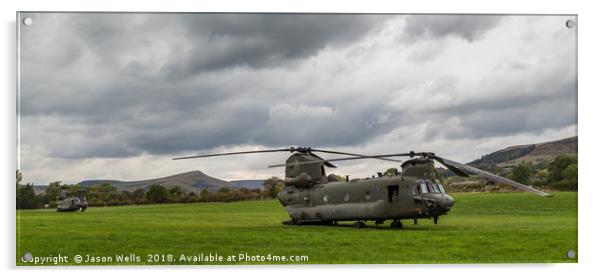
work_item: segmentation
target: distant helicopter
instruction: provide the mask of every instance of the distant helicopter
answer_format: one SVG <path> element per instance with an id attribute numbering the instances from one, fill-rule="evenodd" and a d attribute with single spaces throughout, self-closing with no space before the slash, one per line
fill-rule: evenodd
<path id="1" fill-rule="evenodd" d="M 84 190 L 77 190 L 75 196 L 68 196 L 68 191 L 63 188 L 57 196 L 57 212 L 78 211 L 83 212 L 87 209 L 88 205 L 85 195 L 86 191 Z"/>
<path id="2" fill-rule="evenodd" d="M 201 155 L 174 158 L 174 160 L 257 153 L 288 152 L 292 153 L 284 164 L 272 165 L 267 167 L 285 167 L 285 188 L 276 197 L 286 209 L 291 219 L 282 223 L 294 225 L 313 224 L 338 225 L 338 221 L 354 221 L 354 228 L 366 228 L 366 221 L 374 221 L 377 226 L 387 220 L 392 220 L 390 228 L 402 228 L 402 219 L 413 219 L 415 225 L 419 219 L 432 219 L 436 225 L 440 216 L 448 213 L 454 204 L 454 199 L 446 193 L 435 173 L 434 160 L 440 163 L 457 175 L 468 178 L 470 172 L 488 180 L 505 184 L 546 197 L 551 195 L 528 186 L 461 163 L 440 157 L 430 152 L 414 152 L 379 155 L 364 155 L 303 147 L 291 147 L 291 148 Z M 345 181 L 339 181 L 335 175 L 326 176 L 325 167 L 337 168 L 331 162 L 364 159 L 378 159 L 399 162 L 391 157 L 411 157 L 401 164 L 401 173 L 393 176 L 378 174 L 378 177 L 349 180 L 348 175 Z M 351 157 L 324 160 L 313 152 L 347 155 Z"/>

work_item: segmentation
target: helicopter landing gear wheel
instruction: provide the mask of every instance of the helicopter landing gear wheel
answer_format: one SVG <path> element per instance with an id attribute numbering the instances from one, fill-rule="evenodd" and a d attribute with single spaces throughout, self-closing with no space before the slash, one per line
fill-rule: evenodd
<path id="1" fill-rule="evenodd" d="M 438 216 L 435 216 L 434 219 L 434 224 L 437 224 L 438 222 Z"/>
<path id="2" fill-rule="evenodd" d="M 417 225 L 418 223 L 418 219 L 416 218 L 413 219 L 414 225 Z"/>
<path id="3" fill-rule="evenodd" d="M 391 228 L 398 229 L 404 228 L 403 227 L 403 226 L 400 220 L 397 219 L 395 220 L 391 223 Z"/>
<path id="4" fill-rule="evenodd" d="M 361 221 L 356 221 L 353 226 L 355 228 L 361 229 L 366 227 L 366 226 L 365 222 Z"/>
<path id="5" fill-rule="evenodd" d="M 283 221 L 282 224 L 285 225 L 298 225 L 299 223 L 295 220 L 286 220 L 288 221 Z"/>

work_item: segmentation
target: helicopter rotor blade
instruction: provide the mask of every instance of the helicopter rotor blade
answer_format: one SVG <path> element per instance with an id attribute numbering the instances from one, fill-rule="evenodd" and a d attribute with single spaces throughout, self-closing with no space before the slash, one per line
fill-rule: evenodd
<path id="1" fill-rule="evenodd" d="M 500 183 L 509 185 L 513 187 L 527 191 L 544 197 L 551 197 L 552 195 L 542 191 L 535 189 L 531 187 L 511 180 L 488 172 L 471 166 L 440 157 L 432 157 L 440 162 L 451 170 L 455 171 L 447 165 L 449 165 L 459 170 L 475 174 L 484 178 L 492 180 Z"/>
<path id="2" fill-rule="evenodd" d="M 308 152 L 310 155 L 322 161 L 324 161 L 324 166 L 326 166 L 332 168 L 338 168 L 335 165 L 327 161 L 310 151 L 311 152 Z"/>
<path id="3" fill-rule="evenodd" d="M 469 174 L 466 173 L 460 169 L 455 166 L 448 163 L 442 158 L 437 156 L 435 156 L 432 158 L 442 164 L 456 175 L 458 176 L 465 177 L 469 177 Z"/>
<path id="4" fill-rule="evenodd" d="M 359 157 L 367 157 L 364 155 L 357 154 L 351 153 L 342 152 L 326 150 L 318 149 L 311 149 L 311 151 L 316 152 L 320 152 L 332 154 L 339 154 L 352 156 Z M 394 162 L 404 162 L 401 160 L 386 158 L 378 157 L 380 158 L 374 158 L 376 159 Z"/>
<path id="5" fill-rule="evenodd" d="M 173 158 L 173 160 L 178 160 L 198 158 L 212 157 L 221 156 L 234 155 L 247 154 L 260 153 L 283 152 L 296 152 L 307 153 L 325 162 L 325 166 L 336 168 L 336 166 L 332 164 L 313 153 L 314 152 L 320 152 L 334 154 L 340 154 L 353 156 L 358 157 L 367 157 L 363 155 L 343 152 L 334 151 L 319 149 L 314 149 L 306 147 L 289 147 L 291 148 L 280 149 L 249 151 L 234 152 L 213 154 L 197 155 Z M 403 161 L 393 159 L 383 158 L 375 158 L 378 159 L 396 162 L 401 162 Z"/>
<path id="6" fill-rule="evenodd" d="M 296 150 L 292 148 L 288 148 L 286 149 L 276 149 L 268 150 L 248 151 L 237 152 L 223 153 L 214 154 L 198 155 L 190 156 L 173 158 L 173 160 L 193 159 L 194 158 L 214 157 L 218 156 L 237 155 L 244 154 L 261 153 L 282 152 L 286 151 L 291 152 Z"/>
<path id="7" fill-rule="evenodd" d="M 402 153 L 398 154 L 378 155 L 361 156 L 357 157 L 355 157 L 337 158 L 319 161 L 315 161 L 297 162 L 293 164 L 295 165 L 299 165 L 312 164 L 319 163 L 332 162 L 339 161 L 356 160 L 360 159 L 379 158 L 383 158 L 399 156 L 410 156 L 417 155 L 419 154 L 409 153 Z M 288 164 L 276 164 L 274 165 L 269 165 L 268 168 L 284 167 Z"/>

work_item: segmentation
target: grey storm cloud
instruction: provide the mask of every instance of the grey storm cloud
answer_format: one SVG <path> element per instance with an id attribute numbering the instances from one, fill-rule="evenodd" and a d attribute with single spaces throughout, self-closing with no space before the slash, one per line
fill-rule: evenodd
<path id="1" fill-rule="evenodd" d="M 472 138 L 476 139 L 511 135 L 526 131 L 536 134 L 541 133 L 550 128 L 560 128 L 577 124 L 577 95 L 574 69 L 565 63 L 557 63 L 549 61 L 539 63 L 541 70 L 538 74 L 526 76 L 512 82 L 507 82 L 508 76 L 518 76 L 525 74 L 526 66 L 516 66 L 517 61 L 504 61 L 507 65 L 506 70 L 501 73 L 492 73 L 474 89 L 478 93 L 462 98 L 460 102 L 451 100 L 432 107 L 426 107 L 420 111 L 428 116 L 429 122 L 426 138 L 445 138 L 449 139 Z M 451 78 L 442 78 L 433 86 L 436 90 L 445 94 L 458 95 L 462 93 L 456 85 L 458 80 Z"/>
<path id="2" fill-rule="evenodd" d="M 272 106 L 273 92 L 252 91 L 247 86 L 258 83 L 256 79 L 247 84 L 231 80 L 223 71 L 239 67 L 262 68 L 286 67 L 293 61 L 313 55 L 326 47 L 335 47 L 358 39 L 387 20 L 387 16 L 340 15 L 246 14 L 170 14 L 148 15 L 124 14 L 34 14 L 38 28 L 24 29 L 22 36 L 22 60 L 21 115 L 25 117 L 47 117 L 60 116 L 66 124 L 73 123 L 81 124 L 80 136 L 69 144 L 59 141 L 52 145 L 49 156 L 76 158 L 129 156 L 144 153 L 158 154 L 208 149 L 221 145 L 253 143 L 274 145 L 307 144 L 335 145 L 341 142 L 348 144 L 361 142 L 383 128 L 362 116 L 359 112 L 371 108 L 370 104 L 354 113 L 342 111 L 307 126 L 306 121 L 316 109 L 332 109 L 318 105 Z M 366 131 L 358 132 L 357 123 L 365 120 Z M 277 119 L 281 112 L 287 120 Z M 345 136 L 337 140 L 337 133 Z M 28 129 L 26 120 L 22 128 Z"/>
<path id="3" fill-rule="evenodd" d="M 382 24 L 389 16 L 356 15 L 258 14 L 156 14 L 150 15 L 128 14 L 69 14 L 64 15 L 66 23 L 72 25 L 72 31 L 81 39 L 80 44 L 92 50 L 99 56 L 109 61 L 122 58 L 122 52 L 128 52 L 151 45 L 154 34 L 164 34 L 163 39 L 173 41 L 164 43 L 169 46 L 170 58 L 161 66 L 161 71 L 168 77 L 188 77 L 203 72 L 221 70 L 233 67 L 250 67 L 254 68 L 275 67 L 312 55 L 325 47 L 339 45 L 362 37 Z M 133 59 L 127 66 L 134 70 L 141 69 L 140 65 Z M 78 49 L 68 49 L 70 54 Z"/>
<path id="4" fill-rule="evenodd" d="M 358 39 L 374 28 L 379 27 L 386 18 L 382 16 L 360 15 L 304 15 L 294 14 L 240 15 L 215 15 L 209 14 L 204 16 L 190 15 L 183 15 L 191 19 L 183 21 L 188 34 L 198 42 L 188 49 L 183 50 L 174 61 L 165 68 L 170 75 L 192 75 L 200 72 L 218 70 L 238 66 L 245 66 L 258 68 L 279 66 L 314 54 L 321 49 L 330 45 L 337 45 Z"/>
<path id="5" fill-rule="evenodd" d="M 473 41 L 479 38 L 489 30 L 495 27 L 501 20 L 503 16 L 483 15 L 460 16 L 458 15 L 415 15 L 408 18 L 406 22 L 406 27 L 403 33 L 403 39 L 415 41 L 418 38 L 437 38 L 452 35 L 462 38 L 469 41 Z"/>
<path id="6" fill-rule="evenodd" d="M 245 145 L 279 146 L 298 145 L 321 146 L 357 146 L 386 135 L 396 128 L 426 123 L 429 127 L 424 138 L 482 138 L 525 132 L 537 133 L 547 128 L 563 127 L 576 122 L 575 107 L 565 104 L 576 102 L 575 81 L 570 69 L 552 59 L 536 71 L 531 62 L 518 59 L 485 68 L 492 76 L 475 80 L 468 97 L 463 96 L 466 85 L 462 73 L 445 72 L 446 65 L 437 65 L 415 73 L 413 68 L 429 64 L 417 58 L 406 72 L 405 56 L 396 56 L 408 46 L 398 42 L 399 35 L 407 41 L 442 40 L 448 36 L 458 36 L 474 44 L 503 22 L 500 16 L 409 16 L 369 15 L 234 14 L 53 14 L 35 13 L 33 26 L 21 28 L 21 67 L 20 100 L 22 143 L 33 146 L 43 146 L 49 157 L 71 158 L 128 157 L 144 154 L 171 154 L 200 151 L 224 146 Z M 413 90 L 429 82 L 435 84 L 423 92 L 425 97 L 417 98 Z M 386 59 L 378 60 L 379 50 L 386 51 L 389 47 L 394 49 Z M 447 48 L 446 42 L 439 42 L 433 51 Z M 508 74 L 525 78 L 507 81 Z M 391 43 L 387 41 L 388 31 L 393 30 Z M 358 54 L 353 49 L 369 49 Z M 390 105 L 395 98 L 401 102 Z"/>

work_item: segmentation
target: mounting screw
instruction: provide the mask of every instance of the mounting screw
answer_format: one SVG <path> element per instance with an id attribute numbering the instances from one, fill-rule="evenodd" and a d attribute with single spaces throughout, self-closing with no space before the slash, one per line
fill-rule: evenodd
<path id="1" fill-rule="evenodd" d="M 574 250 L 569 250 L 567 253 L 567 257 L 571 259 L 575 258 L 576 254 Z"/>
<path id="2" fill-rule="evenodd" d="M 27 17 L 23 18 L 23 24 L 27 26 L 31 26 L 33 23 L 33 19 L 30 17 Z"/>
<path id="3" fill-rule="evenodd" d="M 571 19 L 570 19 L 565 22 L 565 26 L 570 29 L 574 27 L 575 25 L 575 21 Z"/>
<path id="4" fill-rule="evenodd" d="M 31 253 L 30 252 L 26 252 L 22 257 L 23 258 L 21 258 L 23 262 L 31 262 L 33 261 L 33 257 Z"/>

